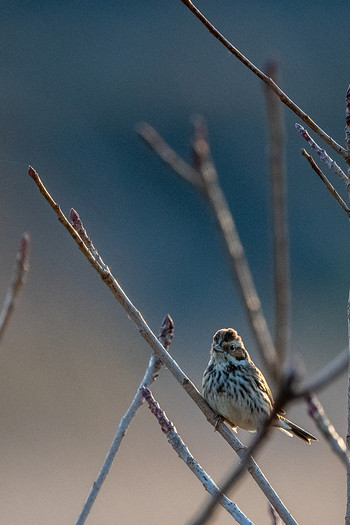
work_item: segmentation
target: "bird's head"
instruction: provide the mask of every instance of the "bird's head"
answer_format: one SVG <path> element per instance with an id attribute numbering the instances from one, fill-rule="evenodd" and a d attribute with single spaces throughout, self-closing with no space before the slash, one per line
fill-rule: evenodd
<path id="1" fill-rule="evenodd" d="M 210 352 L 212 359 L 217 361 L 226 360 L 234 360 L 241 361 L 247 359 L 249 359 L 249 355 L 244 346 L 244 344 L 241 338 L 235 330 L 231 328 L 218 330 L 214 335 L 212 344 Z"/>

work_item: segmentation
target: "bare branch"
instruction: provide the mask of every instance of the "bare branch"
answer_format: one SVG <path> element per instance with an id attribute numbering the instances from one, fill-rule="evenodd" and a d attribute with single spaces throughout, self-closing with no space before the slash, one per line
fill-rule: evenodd
<path id="1" fill-rule="evenodd" d="M 278 100 L 270 89 L 266 87 L 265 94 L 270 137 L 269 141 L 270 175 L 272 194 L 273 226 L 274 240 L 274 279 L 275 301 L 275 342 L 280 369 L 288 354 L 290 338 L 290 285 L 288 224 L 286 206 L 287 196 L 285 146 L 284 127 L 282 108 Z M 277 72 L 277 67 L 275 63 L 269 62 L 266 66 L 267 74 L 275 80 Z"/>
<path id="2" fill-rule="evenodd" d="M 211 159 L 209 145 L 206 138 L 206 130 L 203 118 L 195 118 L 194 123 L 194 152 L 193 159 L 194 165 L 197 169 L 192 168 L 172 150 L 152 127 L 143 125 L 142 136 L 147 143 L 151 146 L 164 162 L 168 163 L 168 158 L 176 158 L 181 160 L 181 164 L 175 163 L 170 166 L 181 176 L 183 176 L 183 169 L 178 170 L 178 166 L 185 166 L 188 173 L 191 169 L 200 178 L 201 183 L 193 183 L 203 191 L 209 203 L 222 235 L 233 273 L 245 307 L 248 320 L 258 348 L 270 373 L 276 378 L 277 364 L 276 352 L 262 310 L 261 305 L 245 255 L 244 249 L 236 229 L 235 223 L 222 190 L 220 186 L 214 164 Z M 157 146 L 161 141 L 163 145 L 161 150 Z"/>
<path id="3" fill-rule="evenodd" d="M 348 455 L 350 452 L 350 359 L 349 357 L 348 370 L 348 424 L 346 440 L 346 444 Z M 345 524 L 348 525 L 350 524 L 350 462 L 347 465 L 347 490 L 346 511 Z M 348 332 L 348 351 L 350 357 L 350 289 L 349 292 L 347 310 Z"/>
<path id="4" fill-rule="evenodd" d="M 203 469 L 194 458 L 178 433 L 175 427 L 166 415 L 154 398 L 150 390 L 142 386 L 141 391 L 142 395 L 148 404 L 151 411 L 157 419 L 162 431 L 166 436 L 168 441 L 178 455 L 185 463 L 200 481 L 207 492 L 213 496 L 220 495 L 219 502 L 226 511 L 239 523 L 243 525 L 254 525 L 243 513 L 235 503 L 230 500 L 223 494 L 221 494 L 217 486 L 210 477 Z"/>
<path id="5" fill-rule="evenodd" d="M 29 244 L 30 246 L 29 234 L 24 233 L 21 238 L 19 250 L 16 259 L 16 265 L 13 278 L 8 290 L 0 315 L 0 342 L 14 309 L 15 303 L 21 289 L 25 281 L 29 267 Z"/>
<path id="6" fill-rule="evenodd" d="M 203 185 L 201 178 L 197 171 L 188 164 L 179 156 L 177 154 L 148 123 L 139 123 L 136 127 L 137 132 L 144 140 L 159 156 L 169 167 L 188 182 L 201 189 Z"/>
<path id="7" fill-rule="evenodd" d="M 301 152 L 303 156 L 307 159 L 311 166 L 314 171 L 316 172 L 323 182 L 328 190 L 337 201 L 350 218 L 350 210 L 342 198 L 318 166 L 312 157 L 307 153 L 305 149 L 302 149 Z"/>
<path id="8" fill-rule="evenodd" d="M 211 425 L 216 427 L 217 416 L 209 406 L 194 385 L 162 345 L 146 323 L 141 314 L 134 306 L 110 271 L 103 271 L 78 234 L 69 222 L 57 204 L 46 189 L 36 171 L 30 167 L 29 174 L 36 184 L 40 192 L 51 206 L 59 220 L 64 226 L 94 269 L 98 272 L 103 281 L 126 312 L 128 316 L 136 325 L 141 335 L 183 388 L 203 413 Z M 248 465 L 248 470 L 268 500 L 274 507 L 284 522 L 288 525 L 296 525 L 295 521 L 252 457 Z M 217 427 L 218 431 L 241 458 L 244 453 L 245 448 L 224 423 L 220 423 Z"/>
<path id="9" fill-rule="evenodd" d="M 259 69 L 225 38 L 191 1 L 192 0 L 180 0 L 201 22 L 216 39 L 222 44 L 239 60 L 251 71 L 265 83 L 269 87 L 274 91 L 281 101 L 297 115 L 316 133 L 340 155 L 347 161 L 348 156 L 348 152 L 323 130 L 303 111 L 288 97 L 276 83 Z"/>
<path id="10" fill-rule="evenodd" d="M 350 162 L 350 84 L 349 86 L 346 95 L 346 107 L 345 118 L 346 122 L 345 131 L 345 141 L 348 154 L 348 166 Z"/>
<path id="11" fill-rule="evenodd" d="M 98 264 L 100 264 L 102 270 L 108 271 L 108 267 L 104 263 L 83 226 L 82 222 L 78 213 L 72 208 L 70 211 L 70 219 L 72 224 L 74 228 L 80 236 L 83 241 L 88 248 Z"/>
<path id="12" fill-rule="evenodd" d="M 122 441 L 131 422 L 137 411 L 144 401 L 140 389 L 145 386 L 149 387 L 157 377 L 162 366 L 161 360 L 153 353 L 150 360 L 144 376 L 137 390 L 134 398 L 128 409 L 120 421 L 115 437 L 107 454 L 106 458 L 97 478 L 91 487 L 89 495 L 77 520 L 76 525 L 83 525 L 85 522 L 98 495 L 107 476 L 111 468 Z M 168 314 L 164 319 L 158 339 L 165 349 L 170 346 L 174 333 L 174 326 L 173 321 Z"/>
<path id="13" fill-rule="evenodd" d="M 295 388 L 294 393 L 294 397 L 302 397 L 306 396 L 309 392 L 313 392 L 321 390 L 331 383 L 340 375 L 346 371 L 349 361 L 349 352 L 347 348 L 335 358 L 331 361 L 323 368 L 312 377 Z"/>
<path id="14" fill-rule="evenodd" d="M 349 458 L 346 451 L 346 446 L 342 438 L 338 434 L 333 426 L 327 417 L 321 404 L 313 392 L 306 395 L 308 406 L 308 412 L 327 441 L 335 454 L 336 454 L 345 466 L 345 467 L 349 467 Z"/>
<path id="15" fill-rule="evenodd" d="M 349 184 L 349 180 L 347 176 L 343 171 L 332 158 L 328 155 L 326 151 L 319 146 L 312 138 L 307 131 L 301 125 L 296 123 L 295 127 L 297 130 L 308 143 L 311 148 L 318 154 L 320 158 L 327 166 L 331 170 L 347 185 Z"/>

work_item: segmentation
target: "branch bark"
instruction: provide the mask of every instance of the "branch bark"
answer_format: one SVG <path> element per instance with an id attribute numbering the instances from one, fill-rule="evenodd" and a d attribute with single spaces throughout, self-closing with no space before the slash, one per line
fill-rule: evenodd
<path id="1" fill-rule="evenodd" d="M 305 149 L 302 149 L 301 152 L 303 156 L 307 159 L 310 164 L 312 169 L 316 172 L 328 190 L 332 195 L 347 214 L 350 218 L 350 210 L 342 198 L 319 167 L 311 156 L 307 153 Z"/>
<path id="2" fill-rule="evenodd" d="M 347 310 L 348 331 L 349 347 L 349 354 L 348 375 L 348 424 L 346 440 L 346 446 L 349 455 L 350 453 L 350 289 L 349 292 Z M 347 496 L 346 509 L 345 524 L 350 525 L 350 462 L 347 465 Z"/>
<path id="3" fill-rule="evenodd" d="M 259 78 L 270 88 L 274 91 L 281 101 L 297 115 L 316 133 L 340 155 L 346 160 L 349 161 L 349 156 L 347 150 L 341 146 L 321 128 L 300 108 L 296 105 L 292 99 L 288 97 L 276 83 L 258 68 L 236 48 L 227 40 L 190 0 L 180 0 L 198 19 L 221 44 Z"/>

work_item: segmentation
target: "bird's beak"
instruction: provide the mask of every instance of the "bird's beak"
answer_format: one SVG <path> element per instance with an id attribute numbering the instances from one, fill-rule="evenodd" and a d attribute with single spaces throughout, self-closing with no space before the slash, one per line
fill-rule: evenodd
<path id="1" fill-rule="evenodd" d="M 221 346 L 217 343 L 218 344 L 214 344 L 212 348 L 213 350 L 213 351 L 221 353 L 222 351 L 223 353 L 223 350 Z"/>

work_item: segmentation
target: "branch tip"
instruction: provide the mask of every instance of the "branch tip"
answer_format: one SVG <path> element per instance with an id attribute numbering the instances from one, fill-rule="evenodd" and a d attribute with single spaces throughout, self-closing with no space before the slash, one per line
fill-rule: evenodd
<path id="1" fill-rule="evenodd" d="M 20 243 L 20 247 L 19 249 L 18 256 L 19 260 L 23 261 L 27 258 L 29 254 L 30 240 L 30 236 L 28 232 L 24 232 L 22 236 Z"/>
<path id="2" fill-rule="evenodd" d="M 174 336 L 174 324 L 173 320 L 169 314 L 167 314 L 163 321 L 158 338 L 162 340 L 163 346 L 167 347 L 170 346 L 172 340 Z"/>
<path id="3" fill-rule="evenodd" d="M 73 208 L 71 208 L 70 213 L 70 219 L 72 223 L 74 226 L 78 224 L 79 222 L 81 225 L 81 220 L 79 215 L 77 211 Z"/>
<path id="4" fill-rule="evenodd" d="M 31 178 L 35 180 L 38 178 L 38 174 L 35 169 L 31 166 L 29 165 L 28 169 L 28 173 Z"/>
<path id="5" fill-rule="evenodd" d="M 315 151 L 323 162 L 325 163 L 328 168 L 332 171 L 348 186 L 349 180 L 347 176 L 334 160 L 328 155 L 328 153 L 317 144 L 305 129 L 304 127 L 297 123 L 296 122 L 295 127 L 297 130 L 308 143 L 311 149 Z M 306 155 L 303 153 L 304 157 Z"/>

